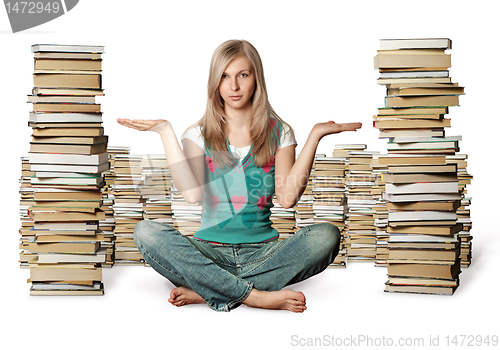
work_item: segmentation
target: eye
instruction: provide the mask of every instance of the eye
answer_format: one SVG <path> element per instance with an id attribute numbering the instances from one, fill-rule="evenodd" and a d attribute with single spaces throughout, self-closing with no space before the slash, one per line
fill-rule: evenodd
<path id="1" fill-rule="evenodd" d="M 248 74 L 246 73 L 242 73 L 241 76 L 244 77 L 248 77 Z"/>
<path id="2" fill-rule="evenodd" d="M 227 78 L 227 75 L 226 74 L 222 74 L 221 79 L 223 79 Z"/>

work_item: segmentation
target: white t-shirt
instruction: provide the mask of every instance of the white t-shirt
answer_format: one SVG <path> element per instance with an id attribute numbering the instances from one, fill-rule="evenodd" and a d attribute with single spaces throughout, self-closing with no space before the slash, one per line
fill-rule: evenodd
<path id="1" fill-rule="evenodd" d="M 197 125 L 191 127 L 187 129 L 181 137 L 181 141 L 186 138 L 194 142 L 203 150 L 204 143 L 203 138 L 201 134 L 201 127 Z M 285 124 L 280 139 L 280 144 L 278 145 L 278 149 L 288 146 L 293 145 L 298 145 L 295 139 L 293 129 L 287 136 L 286 131 L 289 129 Z M 240 160 L 247 155 L 251 147 L 251 145 L 244 147 L 236 147 L 230 144 L 229 146 L 231 151 L 234 156 Z"/>

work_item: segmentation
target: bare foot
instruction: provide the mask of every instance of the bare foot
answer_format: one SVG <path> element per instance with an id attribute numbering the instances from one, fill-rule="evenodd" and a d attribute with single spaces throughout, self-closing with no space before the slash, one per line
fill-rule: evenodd
<path id="1" fill-rule="evenodd" d="M 197 293 L 190 289 L 181 285 L 180 287 L 173 289 L 170 294 L 170 298 L 168 300 L 171 304 L 178 307 L 190 304 L 200 304 L 205 302 Z"/>
<path id="2" fill-rule="evenodd" d="M 300 313 L 307 309 L 305 305 L 305 295 L 301 292 L 296 292 L 292 290 L 285 290 L 269 292 L 253 289 L 248 297 L 243 302 L 246 306 L 267 309 L 282 310 L 286 310 L 298 313 Z"/>

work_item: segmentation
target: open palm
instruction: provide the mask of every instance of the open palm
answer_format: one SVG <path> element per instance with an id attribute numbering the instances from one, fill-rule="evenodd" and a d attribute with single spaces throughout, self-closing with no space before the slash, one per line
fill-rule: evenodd
<path id="1" fill-rule="evenodd" d="M 160 119 L 156 120 L 132 120 L 124 118 L 120 118 L 116 120 L 119 124 L 127 127 L 141 131 L 152 131 L 159 132 L 165 127 L 169 125 L 169 121 Z"/>
<path id="2" fill-rule="evenodd" d="M 355 131 L 361 127 L 362 123 L 358 122 L 350 123 L 336 123 L 333 121 L 329 121 L 325 123 L 318 123 L 313 127 L 313 131 L 320 139 L 327 135 L 338 133 L 346 131 Z"/>

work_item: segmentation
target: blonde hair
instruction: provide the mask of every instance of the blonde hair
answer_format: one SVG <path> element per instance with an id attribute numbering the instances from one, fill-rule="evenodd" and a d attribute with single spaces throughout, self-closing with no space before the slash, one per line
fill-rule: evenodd
<path id="1" fill-rule="evenodd" d="M 224 101 L 219 93 L 219 85 L 224 71 L 230 62 L 238 56 L 243 55 L 248 59 L 253 68 L 256 82 L 252 102 L 252 120 L 250 132 L 253 146 L 252 153 L 256 166 L 262 167 L 269 163 L 276 152 L 276 141 L 271 138 L 273 119 L 284 129 L 284 125 L 288 126 L 287 132 L 292 132 L 292 128 L 278 116 L 269 103 L 261 58 L 254 46 L 244 40 L 228 40 L 220 45 L 214 52 L 211 60 L 208 83 L 208 94 L 206 110 L 204 116 L 197 123 L 201 128 L 206 147 L 213 151 L 213 159 L 218 167 L 224 168 L 223 163 L 233 167 L 236 161 L 228 152 L 226 143 L 225 122 Z"/>

